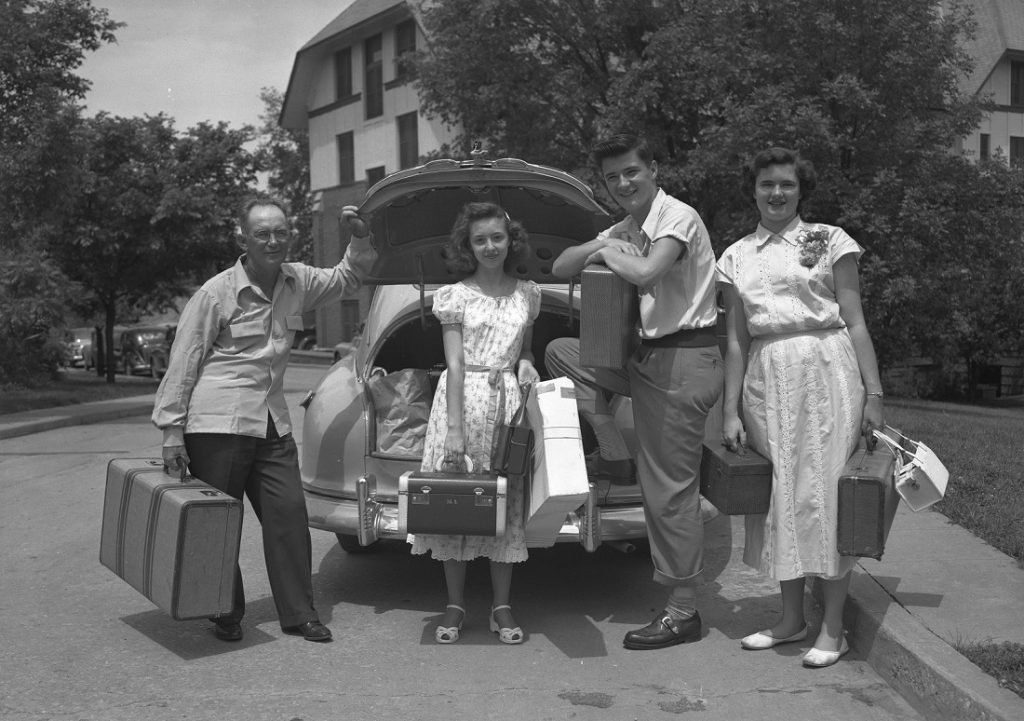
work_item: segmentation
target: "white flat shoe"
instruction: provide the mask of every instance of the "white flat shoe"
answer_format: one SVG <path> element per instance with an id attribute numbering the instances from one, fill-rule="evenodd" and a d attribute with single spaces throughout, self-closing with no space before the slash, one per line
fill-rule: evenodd
<path id="1" fill-rule="evenodd" d="M 772 648 L 777 645 L 794 642 L 801 641 L 807 637 L 808 631 L 806 623 L 803 628 L 797 632 L 787 637 L 779 638 L 772 637 L 770 630 L 761 631 L 747 636 L 740 641 L 742 647 L 749 650 L 760 650 Z"/>
<path id="2" fill-rule="evenodd" d="M 505 609 L 511 611 L 511 607 L 507 605 L 500 605 L 492 609 L 489 621 L 490 632 L 499 633 L 499 638 L 502 643 L 509 644 L 521 644 L 524 639 L 524 634 L 521 627 L 517 626 L 513 628 L 500 627 L 495 619 L 494 612 L 498 610 Z"/>
<path id="3" fill-rule="evenodd" d="M 435 641 L 440 644 L 452 644 L 458 641 L 463 622 L 465 618 L 465 609 L 460 606 L 453 604 L 449 604 L 445 607 L 459 610 L 462 614 L 462 617 L 456 626 L 446 627 L 438 625 L 435 630 Z"/>
<path id="4" fill-rule="evenodd" d="M 802 662 L 804 666 L 819 668 L 829 666 L 834 664 L 844 655 L 850 650 L 845 637 L 841 640 L 841 646 L 839 650 L 834 652 L 821 650 L 813 646 L 803 657 Z"/>

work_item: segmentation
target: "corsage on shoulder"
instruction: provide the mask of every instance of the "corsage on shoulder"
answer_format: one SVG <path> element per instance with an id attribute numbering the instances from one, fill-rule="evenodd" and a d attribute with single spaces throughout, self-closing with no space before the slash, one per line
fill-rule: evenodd
<path id="1" fill-rule="evenodd" d="M 799 250 L 799 261 L 802 266 L 809 268 L 813 268 L 818 262 L 824 254 L 828 245 L 829 234 L 826 228 L 818 228 L 813 230 L 805 230 L 798 236 Z"/>

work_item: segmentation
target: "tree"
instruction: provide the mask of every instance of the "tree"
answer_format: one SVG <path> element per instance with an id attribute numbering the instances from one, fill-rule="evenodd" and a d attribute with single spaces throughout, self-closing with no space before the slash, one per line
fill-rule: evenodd
<path id="1" fill-rule="evenodd" d="M 301 130 L 286 129 L 278 123 L 283 103 L 283 96 L 277 89 L 266 87 L 261 90 L 260 98 L 264 104 L 264 112 L 260 117 L 261 124 L 258 131 L 259 142 L 256 153 L 259 169 L 268 173 L 268 188 L 272 193 L 288 202 L 297 241 L 291 253 L 294 258 L 303 262 L 312 262 L 313 245 L 312 240 L 312 211 L 310 187 L 309 152 L 308 132 Z"/>
<path id="2" fill-rule="evenodd" d="M 69 284 L 62 281 L 56 268 L 42 254 L 41 247 L 52 237 L 73 170 L 73 154 L 68 152 L 81 116 L 76 102 L 85 96 L 89 83 L 75 74 L 86 53 L 114 40 L 114 31 L 121 25 L 110 20 L 107 11 L 93 8 L 88 0 L 6 0 L 0 7 L 0 130 L 0 252 L 0 383 L 31 383 L 38 375 L 56 372 L 61 348 L 51 329 L 61 322 L 63 304 L 69 299 Z"/>
<path id="3" fill-rule="evenodd" d="M 491 152 L 565 167 L 590 180 L 600 198 L 604 193 L 589 167 L 587 152 L 599 135 L 622 128 L 644 133 L 658 151 L 660 185 L 696 208 L 707 224 L 717 251 L 755 227 L 754 204 L 739 193 L 739 167 L 754 153 L 772 144 L 794 147 L 816 164 L 820 182 L 805 217 L 844 226 L 868 251 L 863 268 L 865 303 L 883 362 L 923 353 L 934 339 L 914 330 L 915 319 L 899 309 L 950 307 L 925 290 L 963 272 L 964 252 L 944 254 L 918 266 L 906 248 L 914 243 L 927 248 L 931 234 L 985 241 L 958 222 L 967 213 L 980 228 L 997 228 L 1006 253 L 1023 231 L 1017 216 L 974 197 L 973 193 L 936 195 L 932 173 L 939 169 L 967 182 L 976 169 L 948 152 L 954 142 L 977 126 L 988 104 L 959 90 L 958 82 L 972 66 L 962 43 L 975 29 L 969 11 L 957 3 L 926 0 L 641 0 L 548 3 L 543 0 L 433 0 L 419 8 L 431 46 L 415 56 L 415 74 L 425 111 L 461 128 L 460 148 L 479 138 Z M 1008 336 L 988 333 L 985 344 L 974 331 L 985 326 L 984 308 L 964 304 L 956 329 L 942 341 L 977 359 L 1009 346 Z M 922 207 L 945 209 L 922 224 Z M 922 269 L 930 275 L 928 284 L 918 277 Z M 995 191 L 995 180 L 982 185 Z"/>
<path id="4" fill-rule="evenodd" d="M 119 310 L 128 307 L 139 313 L 164 308 L 209 275 L 233 262 L 238 250 L 231 241 L 236 227 L 236 208 L 255 183 L 255 162 L 244 146 L 251 138 L 251 129 L 232 130 L 225 124 L 202 123 L 179 137 L 170 119 L 163 115 L 132 118 L 113 117 L 102 113 L 84 122 L 78 143 L 76 190 L 65 208 L 60 235 L 49 243 L 46 250 L 68 277 L 78 282 L 92 297 L 104 315 L 107 380 L 114 382 L 113 331 Z"/>

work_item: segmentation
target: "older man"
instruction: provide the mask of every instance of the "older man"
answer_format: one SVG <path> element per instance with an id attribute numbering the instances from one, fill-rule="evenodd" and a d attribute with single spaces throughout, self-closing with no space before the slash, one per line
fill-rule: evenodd
<path id="1" fill-rule="evenodd" d="M 331 269 L 285 262 L 293 238 L 283 202 L 266 195 L 248 198 L 241 208 L 239 245 L 243 252 L 233 267 L 211 278 L 192 296 L 181 313 L 165 376 L 157 391 L 152 421 L 163 433 L 163 460 L 170 471 L 187 465 L 195 476 L 237 499 L 247 496 L 262 527 L 265 562 L 282 631 L 313 641 L 329 641 L 333 637 L 314 609 L 311 576 L 311 542 L 296 449 L 282 383 L 294 333 L 303 328 L 302 314 L 357 290 L 376 255 L 369 242 L 368 226 L 350 206 L 341 211 L 354 236 L 341 262 Z M 241 575 L 237 567 L 233 612 L 228 616 L 214 619 L 216 636 L 225 641 L 241 640 L 245 601 Z"/>
<path id="2" fill-rule="evenodd" d="M 558 338 L 546 348 L 546 368 L 554 375 L 566 375 L 576 382 L 578 408 L 597 435 L 600 455 L 587 462 L 590 475 L 624 476 L 629 474 L 628 452 L 606 403 L 604 391 L 632 396 L 634 423 L 638 442 L 637 475 L 642 493 L 656 582 L 671 589 L 665 609 L 648 626 L 626 633 L 623 646 L 632 649 L 657 649 L 701 638 L 701 619 L 695 607 L 695 589 L 703 570 L 703 527 L 700 510 L 698 478 L 706 416 L 722 392 L 723 366 L 716 336 L 715 259 L 706 228 L 695 210 L 658 188 L 657 164 L 646 142 L 638 136 L 618 135 L 598 143 L 593 156 L 610 195 L 629 215 L 591 241 L 565 250 L 555 261 L 552 272 L 561 277 L 574 276 L 590 263 L 600 263 L 639 288 L 641 325 L 640 345 L 625 369 L 586 368 L 580 363 L 578 339 Z"/>

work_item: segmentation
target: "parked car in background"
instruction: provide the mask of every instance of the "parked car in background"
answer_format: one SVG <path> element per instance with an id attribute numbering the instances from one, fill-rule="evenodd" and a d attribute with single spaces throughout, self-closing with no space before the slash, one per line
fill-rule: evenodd
<path id="1" fill-rule="evenodd" d="M 150 374 L 153 378 L 160 379 L 165 375 L 167 369 L 170 349 L 176 334 L 176 325 L 172 325 L 167 328 L 164 335 L 164 340 L 162 345 L 153 345 L 150 350 Z"/>
<path id="2" fill-rule="evenodd" d="M 93 330 L 90 326 L 67 330 L 65 337 L 65 343 L 68 354 L 67 363 L 73 367 L 82 367 L 89 369 L 94 366 L 92 338 Z"/>
<path id="3" fill-rule="evenodd" d="M 166 368 L 167 351 L 169 347 L 167 339 L 168 331 L 174 326 L 161 325 L 157 326 L 135 326 L 127 328 L 121 332 L 115 353 L 117 360 L 117 370 L 127 375 L 142 374 L 149 374 L 159 377 L 155 374 Z M 153 358 L 156 356 L 158 370 L 154 371 Z"/>
<path id="4" fill-rule="evenodd" d="M 466 161 L 438 160 L 387 177 L 370 188 L 359 212 L 370 217 L 379 257 L 365 282 L 376 287 L 362 332 L 351 344 L 340 344 L 334 350 L 337 361 L 302 405 L 306 408 L 300 464 L 310 526 L 335 533 L 344 551 L 360 552 L 380 539 L 405 539 L 398 527 L 399 477 L 406 471 L 420 469 L 423 438 L 394 440 L 388 430 L 412 413 L 428 413 L 429 398 L 412 409 L 393 394 L 388 405 L 372 389 L 380 385 L 376 378 L 409 376 L 434 381 L 445 365 L 441 328 L 431 310 L 435 289 L 456 279 L 446 268 L 442 251 L 458 212 L 469 201 L 493 201 L 505 208 L 529 232 L 530 254 L 515 269 L 515 275 L 539 282 L 542 290 L 541 312 L 533 327 L 532 349 L 541 378 L 550 377 L 543 365 L 545 345 L 555 338 L 578 334 L 579 290 L 551 275 L 553 260 L 567 247 L 588 241 L 612 221 L 583 182 L 564 172 L 514 159 Z M 639 486 L 595 481 L 586 507 L 567 516 L 556 541 L 581 543 L 590 551 L 603 542 L 624 547 L 647 539 Z M 630 399 L 616 396 L 612 407 L 628 443 L 634 443 Z M 585 450 L 595 447 L 584 429 Z"/>

